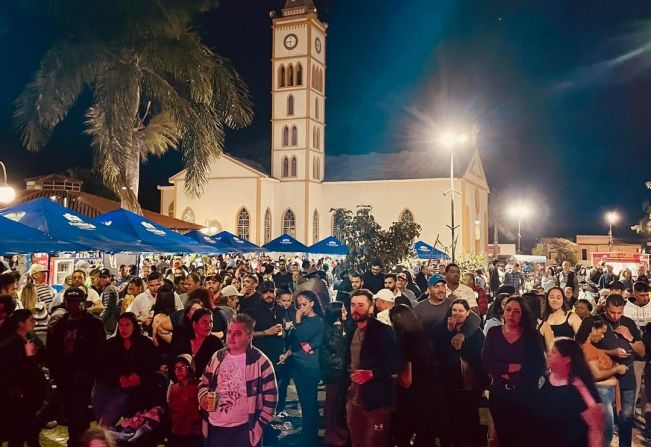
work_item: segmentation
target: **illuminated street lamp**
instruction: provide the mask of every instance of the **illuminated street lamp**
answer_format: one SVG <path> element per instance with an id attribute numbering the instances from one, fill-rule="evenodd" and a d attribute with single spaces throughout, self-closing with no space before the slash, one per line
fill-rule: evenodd
<path id="1" fill-rule="evenodd" d="M 469 140 L 468 134 L 461 134 L 446 132 L 439 137 L 439 141 L 441 145 L 450 150 L 450 189 L 443 194 L 450 196 L 451 214 L 451 224 L 447 226 L 451 231 L 451 256 L 452 262 L 455 262 L 455 254 L 456 246 L 455 231 L 459 226 L 455 224 L 455 206 L 454 197 L 455 193 L 460 195 L 459 191 L 455 190 L 454 185 L 454 147 L 465 145 Z"/>
<path id="2" fill-rule="evenodd" d="M 609 225 L 608 239 L 609 251 L 609 252 L 612 251 L 613 245 L 613 237 L 612 228 L 613 224 L 617 223 L 619 219 L 619 214 L 615 211 L 611 211 L 606 213 L 605 217 L 606 221 Z"/>
<path id="3" fill-rule="evenodd" d="M 525 203 L 521 202 L 516 204 L 509 209 L 510 214 L 517 219 L 518 228 L 517 239 L 517 253 L 521 255 L 521 221 L 526 218 L 531 214 L 531 210 Z"/>
<path id="4" fill-rule="evenodd" d="M 0 162 L 0 167 L 2 168 L 3 176 L 3 182 L 1 187 L 0 185 L 0 203 L 9 203 L 13 201 L 16 196 L 16 192 L 12 187 L 8 185 L 7 180 L 7 175 L 5 166 L 3 162 Z"/>

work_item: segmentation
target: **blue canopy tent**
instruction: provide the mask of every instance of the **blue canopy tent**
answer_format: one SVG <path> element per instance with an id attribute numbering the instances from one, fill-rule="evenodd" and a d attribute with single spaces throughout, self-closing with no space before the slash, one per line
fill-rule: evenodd
<path id="1" fill-rule="evenodd" d="M 250 242 L 240 238 L 227 231 L 223 231 L 212 236 L 213 239 L 219 243 L 223 244 L 228 247 L 228 252 L 243 253 L 262 252 L 265 250 L 260 247 Z"/>
<path id="2" fill-rule="evenodd" d="M 414 249 L 420 259 L 428 259 L 447 260 L 451 258 L 445 253 L 437 249 L 426 243 L 421 241 L 417 241 L 414 245 Z"/>
<path id="3" fill-rule="evenodd" d="M 125 209 L 119 209 L 97 216 L 94 220 L 99 223 L 107 226 L 112 229 L 116 229 L 159 250 L 156 251 L 163 253 L 220 253 L 209 246 L 205 245 L 158 224 L 155 222 Z"/>
<path id="4" fill-rule="evenodd" d="M 287 234 L 284 234 L 262 246 L 266 251 L 273 252 L 290 252 L 294 253 L 299 252 L 306 253 L 309 251 L 307 246 L 301 243 L 291 236 Z"/>
<path id="5" fill-rule="evenodd" d="M 13 254 L 44 253 L 85 251 L 88 248 L 68 242 L 55 240 L 48 235 L 40 231 L 28 226 L 0 216 L 0 254 Z"/>
<path id="6" fill-rule="evenodd" d="M 86 250 L 110 252 L 142 252 L 155 251 L 148 246 L 126 234 L 97 223 L 86 217 L 45 198 L 41 198 L 19 204 L 0 210 L 0 215 L 45 233 L 54 239 L 84 246 Z"/>
<path id="7" fill-rule="evenodd" d="M 224 242 L 215 240 L 214 238 L 204 234 L 199 230 L 194 230 L 184 234 L 184 236 L 203 244 L 207 245 L 211 247 L 215 250 L 214 253 L 221 254 L 229 252 L 230 248 Z"/>
<path id="8" fill-rule="evenodd" d="M 331 255 L 340 256 L 345 256 L 348 252 L 348 247 L 344 245 L 337 239 L 333 236 L 330 236 L 314 244 L 308 248 L 308 253 L 313 254 Z"/>

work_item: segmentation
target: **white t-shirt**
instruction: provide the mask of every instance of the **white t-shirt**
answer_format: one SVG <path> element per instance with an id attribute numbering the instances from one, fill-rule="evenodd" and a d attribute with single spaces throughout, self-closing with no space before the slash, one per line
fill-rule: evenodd
<path id="1" fill-rule="evenodd" d="M 211 425 L 221 427 L 235 427 L 247 423 L 249 417 L 248 412 L 246 382 L 245 378 L 246 354 L 234 355 L 227 353 L 219 366 L 219 370 L 216 389 L 218 397 L 218 401 L 216 411 L 209 413 L 209 421 Z"/>
<path id="2" fill-rule="evenodd" d="M 449 288 L 446 283 L 446 298 L 453 294 L 455 297 L 465 299 L 468 303 L 471 308 L 478 306 L 477 299 L 475 292 L 469 287 L 465 285 L 460 283 L 453 293 Z"/>
<path id="3" fill-rule="evenodd" d="M 132 312 L 138 317 L 149 314 L 155 304 L 156 300 L 149 292 L 149 290 L 137 295 L 127 311 Z M 174 291 L 175 301 L 175 309 L 180 310 L 184 308 L 183 304 L 180 299 L 179 295 Z"/>
<path id="4" fill-rule="evenodd" d="M 644 328 L 646 324 L 651 322 L 651 301 L 644 306 L 641 307 L 627 300 L 623 310 L 623 315 L 627 317 L 632 319 L 639 328 Z"/>

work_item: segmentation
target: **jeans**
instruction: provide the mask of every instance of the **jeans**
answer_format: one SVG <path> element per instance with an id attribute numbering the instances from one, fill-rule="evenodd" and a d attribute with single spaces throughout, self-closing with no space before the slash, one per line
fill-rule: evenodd
<path id="1" fill-rule="evenodd" d="M 388 447 L 391 433 L 391 409 L 388 407 L 381 407 L 366 411 L 361 407 L 348 402 L 346 405 L 347 419 L 347 423 L 349 430 L 351 443 L 352 447 Z"/>
<path id="2" fill-rule="evenodd" d="M 278 401 L 276 407 L 276 414 L 284 411 L 286 403 L 287 391 L 288 386 L 291 378 L 292 372 L 292 368 L 291 357 L 283 364 L 275 365 L 275 369 L 278 386 Z"/>
<path id="3" fill-rule="evenodd" d="M 340 416 L 343 412 L 342 402 L 345 397 L 345 387 L 340 381 L 335 383 L 327 383 L 325 388 L 326 394 L 324 408 L 324 416 L 326 440 L 328 440 L 340 438 L 340 431 L 339 424 Z"/>
<path id="4" fill-rule="evenodd" d="M 295 364 L 293 368 L 293 379 L 295 383 L 301 409 L 302 417 L 301 444 L 306 445 L 313 445 L 316 441 L 318 435 L 319 423 L 319 413 L 317 397 L 319 383 L 321 373 L 319 368 L 306 368 Z"/>
<path id="5" fill-rule="evenodd" d="M 612 441 L 614 430 L 614 415 L 615 393 L 615 386 L 597 386 L 596 388 L 605 410 L 604 444 L 604 447 L 609 447 Z"/>
<path id="6" fill-rule="evenodd" d="M 244 424 L 234 427 L 220 427 L 209 425 L 208 438 L 207 437 L 206 447 L 222 447 L 227 446 L 236 447 L 251 447 L 251 444 L 249 436 L 248 424 Z"/>
<path id="7" fill-rule="evenodd" d="M 124 416 L 128 403 L 128 393 L 120 387 L 99 382 L 96 382 L 92 392 L 92 403 L 96 419 L 102 425 L 108 427 L 114 426 L 119 419 Z"/>
<path id="8" fill-rule="evenodd" d="M 622 390 L 621 393 L 622 408 L 618 416 L 619 442 L 619 447 L 630 447 L 632 442 L 632 430 L 634 421 L 633 418 L 635 404 L 636 400 L 635 389 L 630 390 Z"/>

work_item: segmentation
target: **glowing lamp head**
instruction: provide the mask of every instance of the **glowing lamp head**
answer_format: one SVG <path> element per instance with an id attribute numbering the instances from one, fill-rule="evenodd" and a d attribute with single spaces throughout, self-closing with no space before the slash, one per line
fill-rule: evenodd
<path id="1" fill-rule="evenodd" d="M 0 186 L 0 203 L 8 203 L 13 202 L 16 196 L 16 194 L 15 190 L 11 187 L 9 185 L 5 184 L 6 185 Z"/>
<path id="2" fill-rule="evenodd" d="M 619 216 L 617 212 L 613 211 L 609 212 L 607 212 L 605 216 L 607 223 L 611 225 L 615 224 L 619 220 Z"/>
<path id="3" fill-rule="evenodd" d="M 528 217 L 531 213 L 531 210 L 526 204 L 522 203 L 521 203 L 513 205 L 509 210 L 510 215 L 516 218 L 524 218 Z"/>

